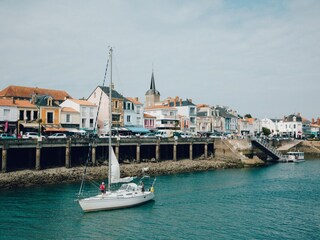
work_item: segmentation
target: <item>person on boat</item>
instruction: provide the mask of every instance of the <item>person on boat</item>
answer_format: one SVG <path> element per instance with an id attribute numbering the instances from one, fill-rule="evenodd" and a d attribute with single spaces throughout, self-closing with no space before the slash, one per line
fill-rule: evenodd
<path id="1" fill-rule="evenodd" d="M 144 192 L 145 192 L 145 189 L 143 181 L 141 184 L 141 191 Z"/>
<path id="2" fill-rule="evenodd" d="M 102 184 L 100 186 L 100 190 L 103 195 L 106 191 L 105 183 L 103 181 Z"/>

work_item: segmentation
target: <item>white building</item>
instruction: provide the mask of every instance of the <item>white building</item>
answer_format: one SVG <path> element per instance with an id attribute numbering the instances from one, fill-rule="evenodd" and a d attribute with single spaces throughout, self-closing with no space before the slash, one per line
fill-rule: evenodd
<path id="1" fill-rule="evenodd" d="M 302 116 L 301 118 L 300 114 L 294 115 L 296 114 L 291 114 L 293 115 L 285 116 L 283 120 L 280 120 L 276 122 L 276 132 L 281 136 L 286 136 L 296 138 L 301 138 L 303 133 L 302 128 Z"/>
<path id="2" fill-rule="evenodd" d="M 91 102 L 96 104 L 96 106 L 99 106 L 98 120 L 97 124 L 98 128 L 98 133 L 103 134 L 107 133 L 109 129 L 109 87 L 104 87 L 98 86 L 90 95 L 87 100 Z M 124 123 L 124 97 L 112 88 L 112 106 L 111 113 L 112 111 L 111 127 L 123 127 Z"/>
<path id="3" fill-rule="evenodd" d="M 132 98 L 128 97 L 124 99 L 124 126 L 137 126 L 142 127 L 143 125 L 143 105 L 139 100 L 138 98 Z"/>
<path id="4" fill-rule="evenodd" d="M 179 117 L 177 112 L 178 112 L 176 108 L 165 106 L 160 106 L 162 105 L 158 106 L 154 106 L 147 108 L 144 109 L 144 113 L 155 117 L 155 128 L 160 129 L 178 129 L 180 128 L 179 123 Z"/>
<path id="5" fill-rule="evenodd" d="M 97 105 L 91 102 L 86 100 L 68 99 L 63 102 L 60 105 L 61 108 L 71 108 L 75 110 L 74 114 L 71 114 L 71 109 L 66 109 L 68 110 L 64 111 L 63 115 L 66 119 L 59 119 L 65 123 L 69 122 L 68 123 L 72 124 L 76 124 L 77 120 L 79 125 L 80 130 L 90 131 L 94 130 L 95 126 L 95 121 L 97 113 Z M 78 120 L 77 118 L 77 112 L 79 113 L 78 117 L 80 118 Z"/>
<path id="6" fill-rule="evenodd" d="M 81 121 L 80 118 L 80 112 L 71 107 L 62 107 L 60 117 L 60 122 L 61 126 L 68 130 L 68 131 L 72 131 L 79 130 Z"/>
<path id="7" fill-rule="evenodd" d="M 197 111 L 197 131 L 200 132 L 212 132 L 217 131 L 222 132 L 224 128 L 225 122 L 224 118 L 220 115 L 218 110 L 215 109 L 215 107 L 210 107 L 207 105 L 199 105 Z"/>
<path id="8" fill-rule="evenodd" d="M 191 99 L 182 100 L 181 98 L 177 97 L 173 98 L 167 98 L 167 99 L 163 101 L 163 105 L 166 106 L 175 108 L 177 110 L 177 114 L 179 117 L 181 130 L 185 131 L 196 132 L 197 124 L 196 125 L 197 114 L 197 110 L 196 106 L 192 101 Z"/>
<path id="9" fill-rule="evenodd" d="M 14 129 L 15 129 L 16 123 L 18 119 L 18 110 L 17 106 L 12 99 L 0 99 L 0 132 L 8 132 L 13 133 Z"/>
<path id="10" fill-rule="evenodd" d="M 278 123 L 280 120 L 271 119 L 267 118 L 263 118 L 262 120 L 261 118 L 261 130 L 262 128 L 263 127 L 269 129 L 272 135 L 274 135 L 278 134 L 278 127 L 279 129 Z"/>

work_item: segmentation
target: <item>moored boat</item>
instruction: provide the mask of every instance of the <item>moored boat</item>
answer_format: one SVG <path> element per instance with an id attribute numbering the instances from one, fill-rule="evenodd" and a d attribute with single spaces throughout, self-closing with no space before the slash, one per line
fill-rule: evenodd
<path id="1" fill-rule="evenodd" d="M 304 156 L 304 152 L 296 151 L 297 152 L 293 151 L 288 152 L 285 156 L 284 161 L 285 162 L 292 162 L 296 163 L 305 161 Z"/>

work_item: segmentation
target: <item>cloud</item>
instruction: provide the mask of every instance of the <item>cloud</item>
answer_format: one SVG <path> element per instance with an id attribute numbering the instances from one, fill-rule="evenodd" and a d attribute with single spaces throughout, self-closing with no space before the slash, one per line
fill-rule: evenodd
<path id="1" fill-rule="evenodd" d="M 54 88 L 65 90 L 75 97 L 87 97 L 98 84 L 102 84 L 106 62 L 108 45 L 113 46 L 115 51 L 115 87 L 126 96 L 138 96 L 143 102 L 145 93 L 149 87 L 152 68 L 154 69 L 157 87 L 163 98 L 177 95 L 183 98 L 191 98 L 197 103 L 229 105 L 239 111 L 262 117 L 269 116 L 276 117 L 298 111 L 310 118 L 320 115 L 309 102 L 315 102 L 319 85 L 319 59 L 320 21 L 318 1 L 151 1 L 33 1 L 0 1 L 0 26 L 2 30 L 0 41 L 0 59 L 1 89 L 11 84 Z"/>

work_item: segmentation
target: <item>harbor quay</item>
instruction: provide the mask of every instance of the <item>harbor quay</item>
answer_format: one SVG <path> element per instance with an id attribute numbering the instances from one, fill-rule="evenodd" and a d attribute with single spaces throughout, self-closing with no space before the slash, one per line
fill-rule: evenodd
<path id="1" fill-rule="evenodd" d="M 234 140 L 224 139 L 192 138 L 188 139 L 112 139 L 112 144 L 120 162 L 121 176 L 141 176 L 143 168 L 149 167 L 148 174 L 155 176 L 159 175 L 212 170 L 216 169 L 264 166 L 267 159 L 259 149 L 254 148 L 249 139 Z M 39 141 L 35 140 L 0 140 L 2 171 L 0 175 L 0 189 L 47 184 L 58 184 L 64 182 L 79 182 L 83 174 L 83 166 L 89 156 L 89 165 L 87 172 L 91 179 L 98 180 L 104 179 L 107 175 L 108 143 L 107 139 L 97 139 L 93 142 L 88 139 L 60 139 Z M 295 146 L 295 150 L 304 151 L 309 159 L 320 157 L 320 142 L 304 141 Z M 288 144 L 288 142 L 275 142 L 277 147 Z"/>
<path id="2" fill-rule="evenodd" d="M 33 169 L 37 170 L 58 167 L 64 167 L 69 168 L 83 166 L 88 159 L 90 164 L 96 166 L 104 163 L 108 158 L 108 139 L 73 139 L 46 139 L 39 141 L 36 139 L 24 139 L 4 140 L 0 141 L 1 155 L 1 169 L 3 173 L 8 172 L 26 169 Z M 202 157 L 206 159 L 214 154 L 214 140 L 209 138 L 163 139 L 124 138 L 119 139 L 114 138 L 111 143 L 113 147 L 120 164 L 147 162 L 151 161 L 156 162 L 167 160 L 192 159 Z"/>

